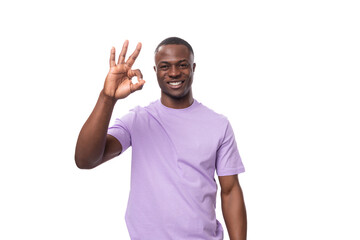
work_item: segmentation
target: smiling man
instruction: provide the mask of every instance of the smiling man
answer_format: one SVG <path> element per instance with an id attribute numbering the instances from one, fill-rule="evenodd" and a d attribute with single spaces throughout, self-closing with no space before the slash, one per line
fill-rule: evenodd
<path id="1" fill-rule="evenodd" d="M 242 192 L 237 174 L 245 171 L 237 147 L 233 131 L 227 118 L 209 109 L 193 98 L 192 85 L 195 68 L 193 49 L 190 44 L 181 38 L 171 37 L 161 42 L 155 50 L 155 64 L 154 68 L 161 91 L 161 98 L 144 107 L 136 107 L 123 117 L 116 119 L 114 125 L 108 127 L 114 106 L 121 99 L 142 88 L 145 83 L 140 70 L 131 68 L 140 52 L 141 44 L 137 45 L 136 49 L 125 63 L 125 58 L 129 41 L 125 41 L 117 63 L 115 61 L 115 49 L 112 48 L 110 56 L 110 69 L 95 107 L 93 111 L 81 130 L 79 135 L 75 153 L 75 160 L 78 167 L 84 169 L 91 169 L 119 155 L 132 146 L 131 186 L 125 218 L 131 240 L 169 240 L 174 239 L 195 240 L 223 240 L 223 229 L 215 214 L 217 186 L 214 176 L 216 170 L 220 182 L 222 210 L 226 226 L 231 240 L 246 240 L 247 224 L 246 211 Z M 135 76 L 139 79 L 137 83 L 132 83 L 131 78 Z"/>
<path id="2" fill-rule="evenodd" d="M 158 83 L 161 89 L 162 94 L 161 97 L 162 103 L 166 106 L 173 108 L 185 108 L 189 106 L 193 103 L 192 91 L 191 89 L 193 78 L 193 73 L 195 70 L 196 65 L 194 62 L 194 56 L 192 48 L 190 45 L 174 44 L 168 44 L 172 41 L 176 43 L 176 39 L 170 38 L 172 39 L 167 39 L 156 48 L 155 53 L 155 64 L 154 69 L 157 75 Z M 189 44 L 185 40 L 183 44 Z"/>

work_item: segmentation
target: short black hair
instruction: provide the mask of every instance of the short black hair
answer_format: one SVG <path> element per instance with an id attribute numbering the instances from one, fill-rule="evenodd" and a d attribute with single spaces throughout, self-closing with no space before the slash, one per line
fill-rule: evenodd
<path id="1" fill-rule="evenodd" d="M 178 37 L 170 37 L 165 39 L 156 47 L 155 52 L 156 53 L 157 53 L 160 47 L 164 45 L 174 44 L 177 45 L 183 45 L 187 47 L 189 49 L 193 56 L 194 56 L 194 52 L 190 44 L 186 41 L 185 40 Z"/>

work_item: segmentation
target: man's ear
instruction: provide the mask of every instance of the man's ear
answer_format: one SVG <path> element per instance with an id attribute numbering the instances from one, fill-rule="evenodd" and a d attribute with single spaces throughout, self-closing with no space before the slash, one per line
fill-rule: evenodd
<path id="1" fill-rule="evenodd" d="M 156 72 L 156 68 L 157 67 L 153 66 L 154 71 Z"/>
<path id="2" fill-rule="evenodd" d="M 195 71 L 196 63 L 193 63 L 193 73 Z"/>

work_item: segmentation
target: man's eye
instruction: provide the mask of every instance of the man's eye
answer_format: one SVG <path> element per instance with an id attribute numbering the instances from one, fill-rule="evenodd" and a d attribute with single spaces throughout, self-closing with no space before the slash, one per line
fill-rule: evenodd
<path id="1" fill-rule="evenodd" d="M 167 70 L 168 68 L 168 66 L 166 65 L 160 66 L 160 69 L 163 70 Z"/>
<path id="2" fill-rule="evenodd" d="M 183 68 L 187 68 L 188 66 L 188 64 L 181 64 L 180 67 Z"/>

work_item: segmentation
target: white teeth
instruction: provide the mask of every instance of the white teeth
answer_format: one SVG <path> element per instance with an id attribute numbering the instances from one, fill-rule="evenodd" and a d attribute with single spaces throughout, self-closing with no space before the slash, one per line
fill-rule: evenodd
<path id="1" fill-rule="evenodd" d="M 175 86 L 181 84 L 181 80 L 180 82 L 169 82 L 170 85 L 174 85 Z"/>

